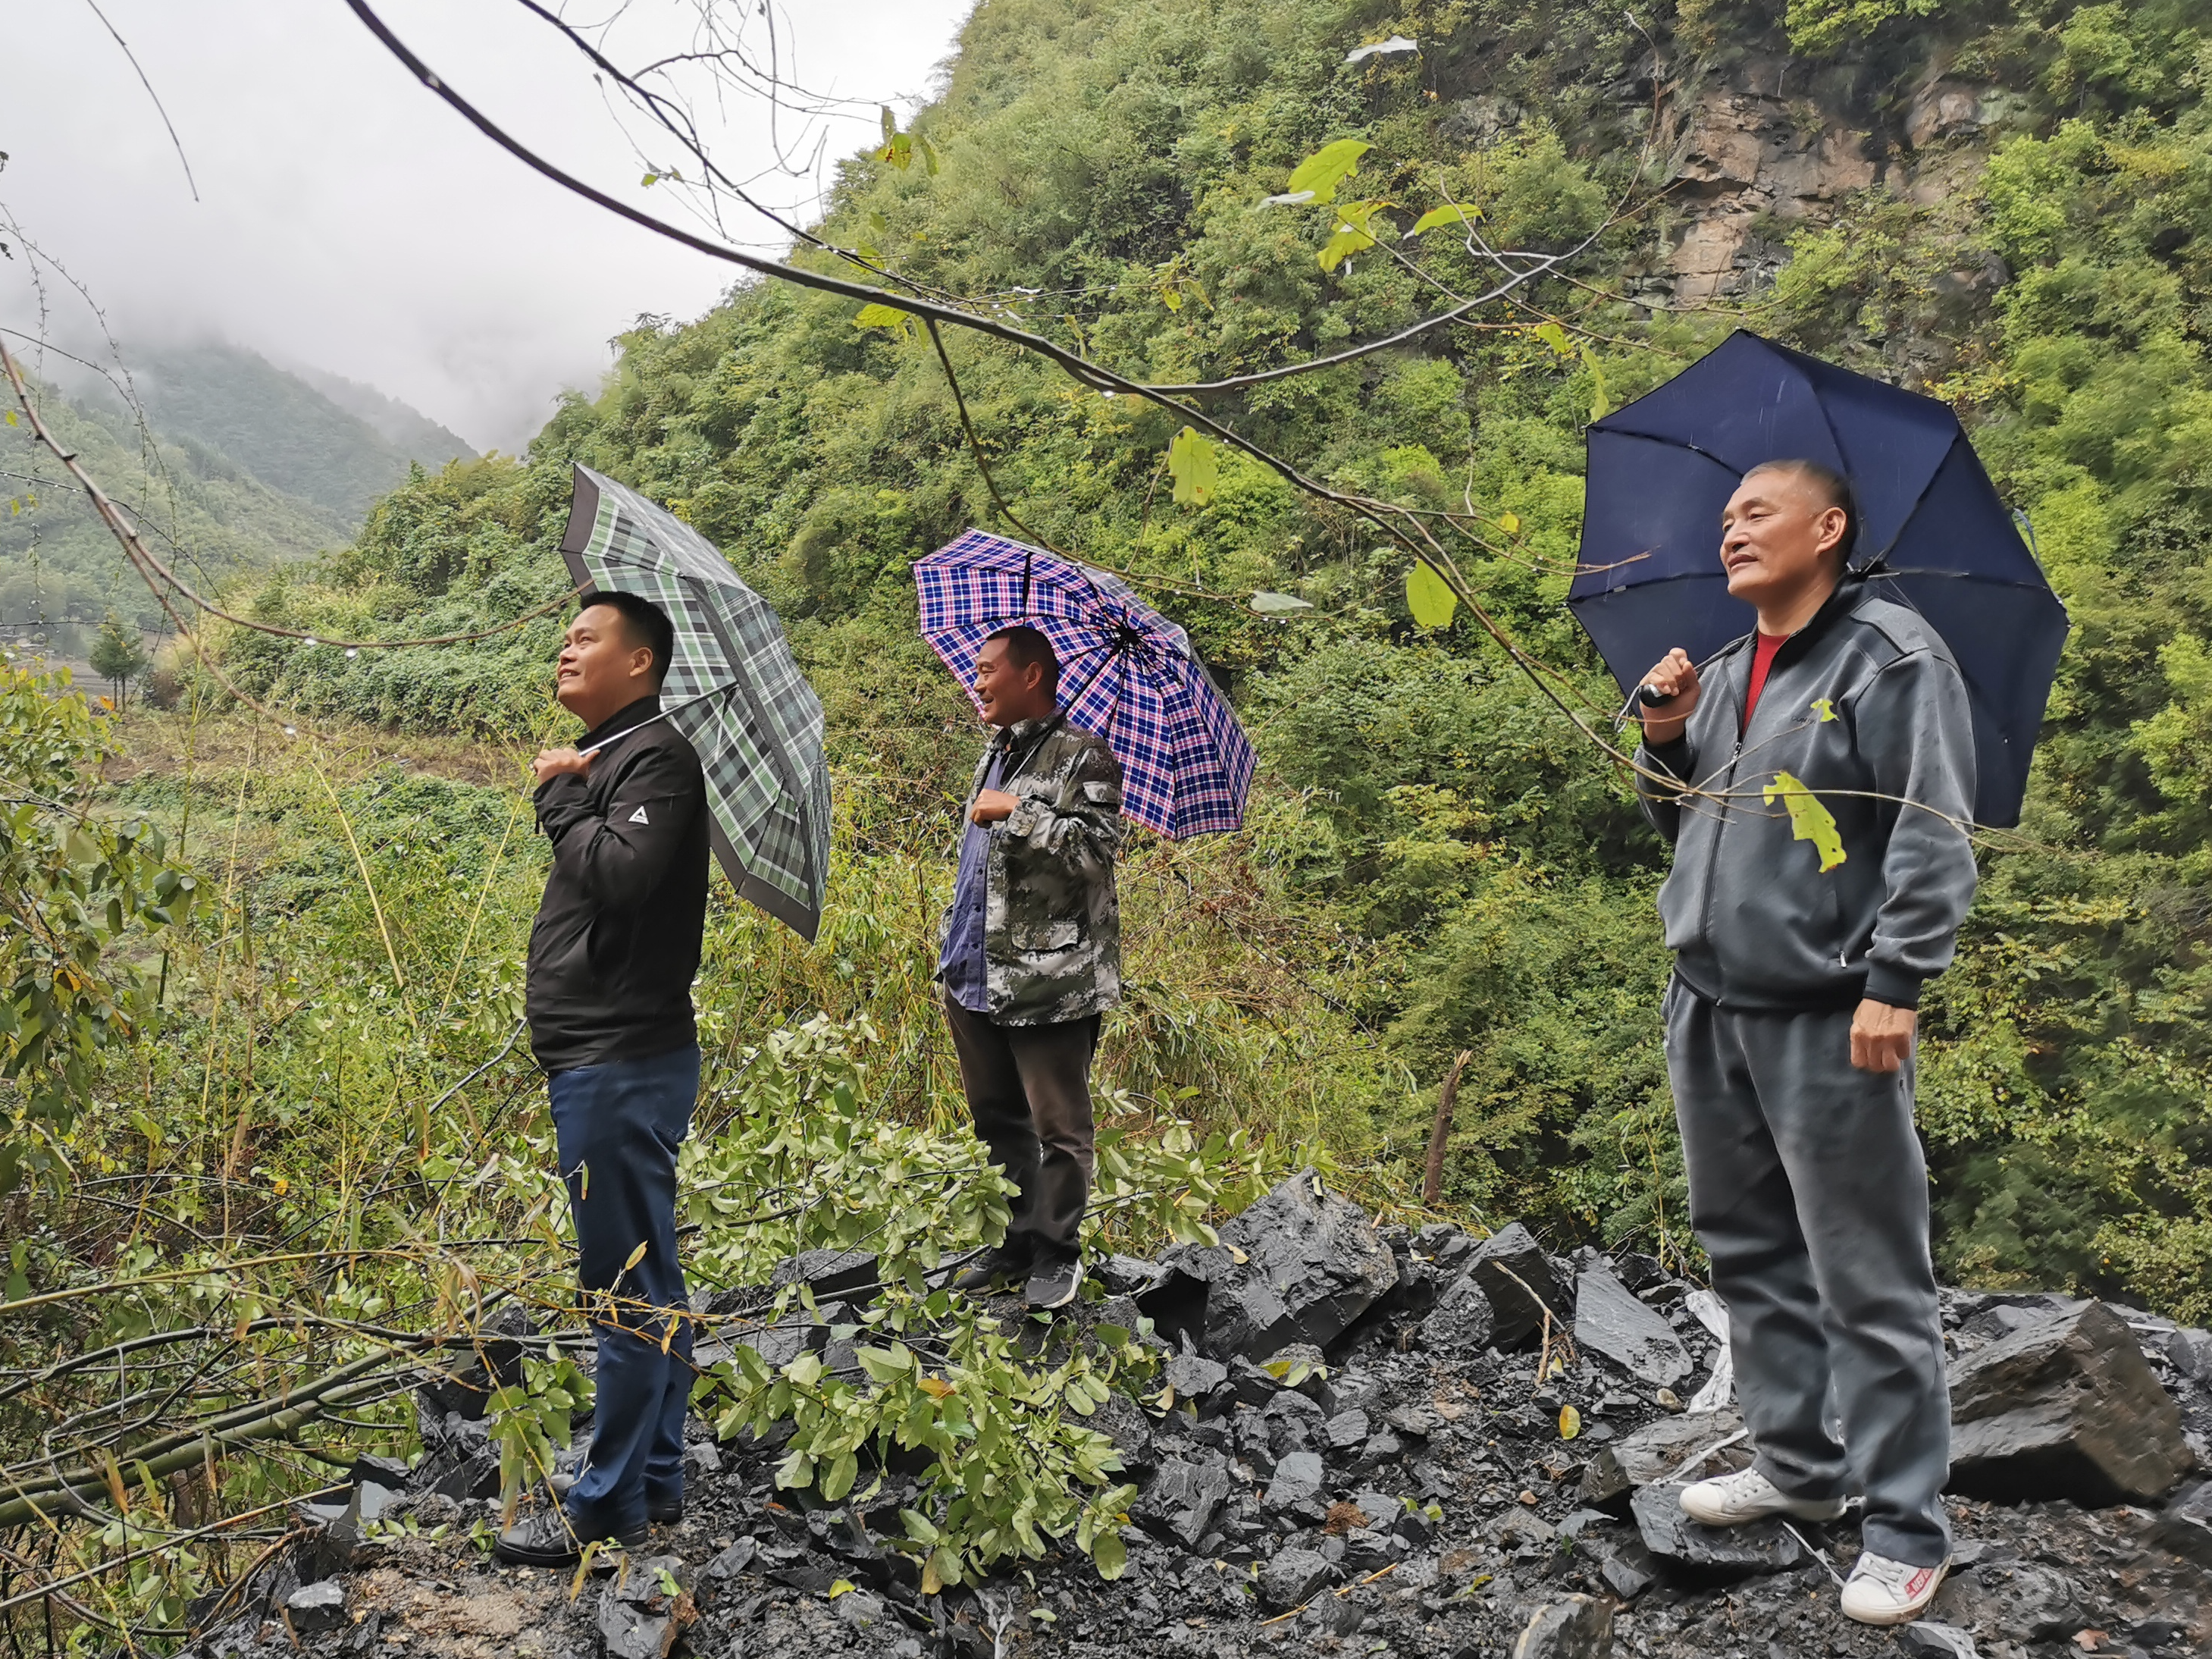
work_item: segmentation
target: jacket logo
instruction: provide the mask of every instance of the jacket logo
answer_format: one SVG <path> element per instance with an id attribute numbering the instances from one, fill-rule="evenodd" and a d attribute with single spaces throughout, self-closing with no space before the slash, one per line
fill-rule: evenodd
<path id="1" fill-rule="evenodd" d="M 649 825 L 649 821 L 643 805 L 640 805 L 633 812 L 628 821 L 631 823 Z"/>

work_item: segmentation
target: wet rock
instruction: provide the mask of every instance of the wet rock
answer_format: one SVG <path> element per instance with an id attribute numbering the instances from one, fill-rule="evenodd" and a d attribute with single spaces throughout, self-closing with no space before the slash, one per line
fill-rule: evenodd
<path id="1" fill-rule="evenodd" d="M 1564 1325 L 1568 1303 L 1556 1279 L 1549 1261 L 1524 1224 L 1514 1222 L 1482 1242 L 1471 1256 L 1470 1274 L 1486 1296 L 1495 1316 L 1492 1341 L 1503 1349 L 1515 1346 L 1541 1329 L 1546 1308 Z"/>
<path id="2" fill-rule="evenodd" d="M 1795 1537 L 1777 1521 L 1771 1520 L 1726 1529 L 1707 1528 L 1691 1520 L 1680 1508 L 1680 1485 L 1671 1483 L 1639 1488 L 1632 1498 L 1632 1513 L 1644 1545 L 1673 1575 L 1692 1583 L 1716 1584 L 1794 1568 L 1803 1558 L 1803 1551 Z"/>
<path id="3" fill-rule="evenodd" d="M 485 1449 L 436 1479 L 430 1489 L 434 1493 L 461 1502 L 498 1496 L 500 1486 L 500 1456 L 498 1451 Z"/>
<path id="4" fill-rule="evenodd" d="M 367 1455 L 356 1455 L 349 1472 L 349 1479 L 356 1484 L 374 1483 L 396 1492 L 407 1491 L 411 1485 L 414 1472 L 409 1464 L 398 1459 Z"/>
<path id="5" fill-rule="evenodd" d="M 1224 1458 L 1200 1450 L 1192 1457 L 1165 1458 L 1131 1513 L 1138 1524 L 1157 1535 L 1180 1542 L 1186 1549 L 1195 1549 L 1214 1523 L 1234 1485 Z"/>
<path id="6" fill-rule="evenodd" d="M 301 1636 L 337 1629 L 345 1622 L 347 1599 L 343 1587 L 334 1580 L 326 1579 L 294 1590 L 283 1603 L 286 1619 L 294 1632 Z"/>
<path id="7" fill-rule="evenodd" d="M 1691 1471 L 1686 1467 L 1702 1452 L 1739 1436 L 1744 1425 L 1736 1412 L 1729 1411 L 1661 1418 L 1601 1449 L 1585 1468 L 1578 1494 L 1584 1504 L 1617 1506 L 1634 1487 L 1656 1484 Z M 1727 1460 L 1732 1467 L 1748 1460 L 1741 1438 L 1731 1447 L 1723 1446 L 1723 1452 L 1736 1452 Z"/>
<path id="8" fill-rule="evenodd" d="M 1194 1351 L 1188 1350 L 1171 1358 L 1164 1368 L 1162 1380 L 1173 1392 L 1174 1404 L 1187 1401 L 1206 1402 L 1229 1382 L 1229 1367 Z"/>
<path id="9" fill-rule="evenodd" d="M 1322 1458 L 1314 1452 L 1300 1451 L 1285 1455 L 1277 1463 L 1264 1500 L 1268 1510 L 1280 1511 L 1312 1501 L 1321 1493 L 1326 1476 Z"/>
<path id="10" fill-rule="evenodd" d="M 811 1291 L 817 1305 L 836 1301 L 861 1308 L 880 1293 L 876 1252 L 862 1249 L 816 1249 L 779 1261 L 770 1275 L 771 1290 L 791 1285 L 803 1285 Z"/>
<path id="11" fill-rule="evenodd" d="M 1291 1547 L 1279 1552 L 1261 1571 L 1259 1588 L 1261 1605 L 1270 1612 L 1282 1613 L 1306 1603 L 1336 1578 L 1336 1567 L 1317 1551 Z"/>
<path id="12" fill-rule="evenodd" d="M 1279 1382 L 1255 1363 L 1240 1357 L 1231 1361 L 1227 1370 L 1226 1386 L 1229 1395 L 1238 1403 L 1255 1407 L 1264 1407 L 1280 1389 Z"/>
<path id="13" fill-rule="evenodd" d="M 2167 1358 L 2184 1376 L 2200 1382 L 2212 1382 L 2212 1331 L 2198 1328 L 2181 1328 L 2173 1332 L 2167 1339 L 2165 1350 Z"/>
<path id="14" fill-rule="evenodd" d="M 647 1607 L 616 1598 L 611 1594 L 602 1595 L 596 1621 L 605 1659 L 663 1659 L 673 1644 L 676 1632 L 672 1618 L 665 1612 L 656 1613 Z"/>
<path id="15" fill-rule="evenodd" d="M 1604 1355 L 1632 1376 L 1655 1387 L 1670 1385 L 1687 1378 L 1692 1368 L 1687 1353 L 1668 1322 L 1632 1294 L 1618 1278 L 1602 1267 L 1593 1267 L 1580 1276 L 1575 1310 L 1574 1336 L 1578 1346 Z"/>
<path id="16" fill-rule="evenodd" d="M 1467 1360 L 1480 1353 L 1491 1345 L 1496 1334 L 1496 1317 L 1489 1297 L 1471 1271 L 1464 1273 L 1447 1285 L 1419 1327 L 1419 1340 L 1431 1353 Z"/>
<path id="17" fill-rule="evenodd" d="M 1657 1582 L 1658 1566 L 1639 1537 L 1592 1539 L 1583 1546 L 1598 1565 L 1600 1575 L 1609 1589 L 1625 1601 L 1632 1601 Z"/>
<path id="18" fill-rule="evenodd" d="M 1159 1278 L 1164 1271 L 1157 1262 L 1121 1255 L 1111 1255 L 1091 1262 L 1089 1273 L 1099 1280 L 1110 1296 L 1133 1296 L 1151 1287 Z"/>
<path id="19" fill-rule="evenodd" d="M 2069 1498 L 2087 1506 L 2154 1499 L 2166 1492 L 2196 1461 L 2183 1437 L 2179 1411 L 2153 1375 L 2129 1326 L 2104 1304 L 2093 1302 L 2043 1317 L 1952 1364 L 1950 1380 L 1954 1426 L 1950 1490 L 1972 1496 L 2016 1501 Z"/>
<path id="20" fill-rule="evenodd" d="M 1367 1413 L 1363 1410 L 1352 1407 L 1327 1419 L 1325 1429 L 1326 1446 L 1332 1455 L 1340 1455 L 1354 1450 L 1365 1442 L 1370 1431 L 1370 1423 Z"/>
<path id="21" fill-rule="evenodd" d="M 710 1601 L 727 1593 L 738 1577 L 755 1567 L 760 1547 L 751 1538 L 740 1538 L 721 1551 L 700 1571 L 698 1591 L 702 1599 Z"/>
<path id="22" fill-rule="evenodd" d="M 491 1392 L 520 1382 L 525 1343 L 538 1332 L 526 1309 L 512 1304 L 497 1309 L 484 1322 L 471 1349 L 445 1355 L 442 1370 L 428 1377 L 419 1387 L 419 1394 L 438 1414 L 454 1413 L 472 1423 L 484 1416 Z"/>
<path id="23" fill-rule="evenodd" d="M 1538 1610 L 1529 1620 L 1512 1649 L 1512 1659 L 1606 1659 L 1613 1651 L 1612 1610 L 1606 1602 L 1587 1595 L 1576 1595 Z"/>
<path id="24" fill-rule="evenodd" d="M 1150 1477 L 1157 1463 L 1152 1425 L 1141 1409 L 1125 1395 L 1117 1390 L 1093 1411 L 1084 1425 L 1107 1436 L 1113 1443 L 1125 1473 L 1130 1479 L 1140 1481 Z"/>
<path id="25" fill-rule="evenodd" d="M 1360 1528 L 1346 1532 L 1342 1538 L 1344 1551 L 1341 1565 L 1349 1574 L 1363 1577 L 1392 1564 L 1397 1559 L 1389 1532 L 1371 1528 Z"/>
<path id="26" fill-rule="evenodd" d="M 1981 1659 L 1969 1633 L 1954 1626 L 1936 1621 L 1916 1621 L 1906 1625 L 1899 1632 L 1899 1641 L 1905 1652 L 1917 1659 Z"/>
<path id="27" fill-rule="evenodd" d="M 1999 1563 L 1984 1562 L 1946 1583 L 1932 1610 L 1945 1622 L 1971 1629 L 1990 1638 L 2017 1642 L 2061 1641 L 2085 1627 L 2073 1581 L 2054 1569 L 2034 1563 L 2009 1561 Z"/>
<path id="28" fill-rule="evenodd" d="M 1204 1286 L 1201 1349 L 1213 1356 L 1259 1358 L 1297 1341 L 1326 1347 L 1399 1281 L 1398 1260 L 1359 1206 L 1327 1192 L 1317 1172 L 1308 1170 L 1293 1176 L 1220 1229 L 1218 1245 L 1180 1245 L 1163 1260 L 1170 1270 L 1160 1285 L 1139 1301 L 1151 1314 L 1154 1300 L 1171 1304 L 1194 1284 Z"/>

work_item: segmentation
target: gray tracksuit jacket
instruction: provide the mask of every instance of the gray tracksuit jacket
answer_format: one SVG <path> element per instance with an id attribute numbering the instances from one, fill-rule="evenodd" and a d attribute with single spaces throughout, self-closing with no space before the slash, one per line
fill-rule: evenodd
<path id="1" fill-rule="evenodd" d="M 1948 967 L 1977 878 L 1967 835 L 1976 785 L 1972 716 L 1964 683 L 1946 645 L 1915 609 L 1884 596 L 1881 580 L 1851 578 L 1777 655 L 1747 730 L 1741 725 L 1753 652 L 1748 634 L 1701 665 L 1704 692 L 1680 740 L 1640 749 L 1638 787 L 1647 819 L 1676 849 L 1659 902 L 1666 939 L 1686 988 L 1727 1008 L 1780 1011 L 1850 1007 L 1863 998 L 1913 1008 L 1923 982 Z M 1834 819 L 1832 842 L 1816 809 L 1792 811 L 1793 781 Z"/>

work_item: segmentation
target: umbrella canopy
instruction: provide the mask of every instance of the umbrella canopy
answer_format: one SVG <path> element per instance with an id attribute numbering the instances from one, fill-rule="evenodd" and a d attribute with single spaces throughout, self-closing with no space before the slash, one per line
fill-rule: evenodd
<path id="1" fill-rule="evenodd" d="M 826 891 L 831 819 L 822 707 L 798 667 L 776 616 L 739 578 L 719 550 L 694 528 L 615 481 L 578 465 L 562 553 L 574 580 L 586 586 L 637 593 L 660 605 L 675 623 L 676 649 L 661 690 L 667 717 L 687 738 L 701 759 L 712 814 L 710 835 L 718 860 L 742 896 L 811 940 L 815 937 Z"/>
<path id="2" fill-rule="evenodd" d="M 1171 839 L 1238 828 L 1255 762 L 1249 741 L 1191 647 L 1185 630 L 1152 611 L 1120 578 L 1018 543 L 972 530 L 915 565 L 922 634 L 962 684 L 971 688 L 981 645 L 996 629 L 1024 623 L 1048 635 L 1061 664 L 1059 705 L 1071 720 L 1097 733 L 1108 743 L 1123 768 L 1123 815 Z"/>
<path id="3" fill-rule="evenodd" d="M 1962 672 L 1972 708 L 1978 780 L 1975 818 L 1984 826 L 2017 823 L 2033 750 L 2068 625 L 2064 611 L 1948 407 L 1739 331 L 1687 371 L 1589 428 L 1585 511 L 1579 566 L 1568 600 L 1626 696 L 1666 652 L 1678 646 L 1699 662 L 1755 626 L 1753 607 L 1729 596 L 1718 556 L 1721 512 L 1743 475 L 1765 460 L 1815 459 L 1852 479 L 1861 518 L 1853 566 L 1918 610 L 1946 641 Z"/>

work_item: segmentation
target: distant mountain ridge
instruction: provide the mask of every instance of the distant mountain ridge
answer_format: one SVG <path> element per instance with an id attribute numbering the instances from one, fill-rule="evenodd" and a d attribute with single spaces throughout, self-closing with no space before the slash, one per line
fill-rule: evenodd
<path id="1" fill-rule="evenodd" d="M 289 370 L 343 409 L 368 424 L 410 459 L 434 467 L 453 459 L 477 459 L 478 452 L 450 429 L 405 403 L 363 383 L 303 364 L 293 364 Z"/>
<path id="2" fill-rule="evenodd" d="M 434 468 L 454 458 L 473 458 L 475 452 L 457 436 L 416 410 L 368 386 L 321 371 L 289 372 L 246 348 L 214 343 L 134 353 L 133 381 L 151 423 L 162 434 L 210 449 L 270 487 L 324 510 L 349 526 L 357 526 L 376 500 L 404 480 L 412 462 Z"/>

